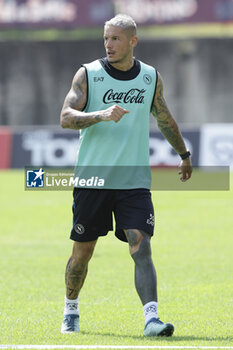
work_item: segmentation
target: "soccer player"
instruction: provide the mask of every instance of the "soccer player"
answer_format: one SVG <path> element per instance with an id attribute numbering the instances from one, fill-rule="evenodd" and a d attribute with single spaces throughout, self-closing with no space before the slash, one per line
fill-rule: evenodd
<path id="1" fill-rule="evenodd" d="M 181 158 L 180 171 L 181 181 L 186 181 L 190 178 L 192 170 L 190 154 L 185 145 L 179 129 L 166 104 L 163 94 L 163 82 L 160 73 L 152 67 L 134 58 L 133 53 L 138 41 L 136 34 L 136 25 L 133 19 L 126 15 L 118 15 L 105 23 L 104 30 L 104 42 L 106 57 L 81 66 L 74 77 L 71 88 L 65 99 L 61 114 L 61 124 L 62 128 L 81 129 L 77 163 L 75 173 L 78 178 L 90 167 L 97 185 L 92 182 L 91 186 L 84 182 L 73 189 L 73 226 L 70 237 L 74 241 L 72 255 L 67 264 L 65 276 L 66 290 L 64 315 L 61 333 L 79 332 L 79 318 L 78 297 L 86 277 L 90 260 L 99 236 L 105 236 L 112 228 L 112 213 L 114 213 L 116 224 L 116 236 L 123 241 L 128 242 L 130 254 L 135 264 L 135 286 L 143 307 L 145 318 L 144 336 L 172 336 L 175 327 L 170 323 L 163 323 L 158 317 L 157 286 L 156 273 L 151 256 L 151 247 L 150 243 L 154 227 L 154 213 L 150 190 L 149 147 L 149 118 L 150 112 L 154 116 L 161 132 Z M 105 187 L 102 182 L 98 187 L 98 179 L 106 180 Z"/>

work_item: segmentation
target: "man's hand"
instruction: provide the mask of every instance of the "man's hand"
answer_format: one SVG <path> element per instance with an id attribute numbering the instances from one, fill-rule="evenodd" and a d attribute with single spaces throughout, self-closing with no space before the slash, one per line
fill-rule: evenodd
<path id="1" fill-rule="evenodd" d="M 111 106 L 105 110 L 90 112 L 83 112 L 87 102 L 87 81 L 86 72 L 83 67 L 78 70 L 73 80 L 72 85 L 70 90 L 65 99 L 60 118 L 61 125 L 63 128 L 76 129 L 84 129 L 91 126 L 103 121 L 108 121 L 112 120 L 117 123 L 125 114 L 130 112 L 128 111 L 118 105 Z"/>
<path id="2" fill-rule="evenodd" d="M 191 178 L 192 170 L 192 163 L 190 158 L 188 158 L 186 159 L 181 161 L 180 165 L 179 166 L 179 170 L 180 168 L 179 174 L 182 175 L 180 178 L 181 181 L 184 182 Z"/>
<path id="3" fill-rule="evenodd" d="M 102 121 L 110 121 L 112 120 L 117 123 L 118 122 L 120 121 L 123 116 L 127 113 L 129 113 L 129 111 L 125 109 L 118 105 L 114 105 L 105 110 L 103 110 L 99 113 L 101 113 L 101 117 Z"/>

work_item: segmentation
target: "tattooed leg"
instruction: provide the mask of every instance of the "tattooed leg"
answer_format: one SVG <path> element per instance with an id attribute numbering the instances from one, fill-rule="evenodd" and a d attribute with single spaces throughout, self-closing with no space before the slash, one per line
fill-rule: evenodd
<path id="1" fill-rule="evenodd" d="M 130 253 L 135 263 L 135 287 L 143 305 L 151 301 L 157 301 L 157 280 L 156 273 L 153 262 L 151 256 L 150 236 L 146 233 L 140 230 L 132 229 L 124 230 L 124 231 L 128 240 Z"/>
<path id="2" fill-rule="evenodd" d="M 72 255 L 69 260 L 66 267 L 65 279 L 66 287 L 66 297 L 72 300 L 77 298 L 81 289 L 83 285 L 87 274 L 88 268 L 88 263 L 92 256 L 96 242 L 95 240 L 91 242 L 84 242 L 82 243 L 78 242 L 74 242 L 73 250 Z"/>

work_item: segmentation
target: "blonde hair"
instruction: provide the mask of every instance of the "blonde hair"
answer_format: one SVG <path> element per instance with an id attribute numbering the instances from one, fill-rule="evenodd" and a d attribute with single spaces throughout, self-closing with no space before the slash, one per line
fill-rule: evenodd
<path id="1" fill-rule="evenodd" d="M 132 35 L 136 35 L 137 26 L 135 22 L 132 17 L 129 16 L 124 14 L 119 14 L 117 15 L 108 21 L 105 22 L 105 26 L 113 26 L 120 27 L 124 30 L 128 30 L 131 31 Z"/>

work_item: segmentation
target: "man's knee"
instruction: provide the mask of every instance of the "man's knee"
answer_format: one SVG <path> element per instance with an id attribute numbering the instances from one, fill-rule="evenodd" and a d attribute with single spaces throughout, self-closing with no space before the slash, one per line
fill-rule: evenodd
<path id="1" fill-rule="evenodd" d="M 129 245 L 129 247 L 130 253 L 133 259 L 141 257 L 142 258 L 146 258 L 151 256 L 150 238 L 149 234 L 141 230 L 133 229 L 128 229 L 130 230 L 125 230 L 125 232 Z"/>
<path id="2" fill-rule="evenodd" d="M 72 259 L 76 260 L 76 262 L 83 263 L 88 263 L 91 258 L 93 254 L 96 243 L 96 241 L 91 241 L 93 242 L 74 242 L 72 255 Z"/>

